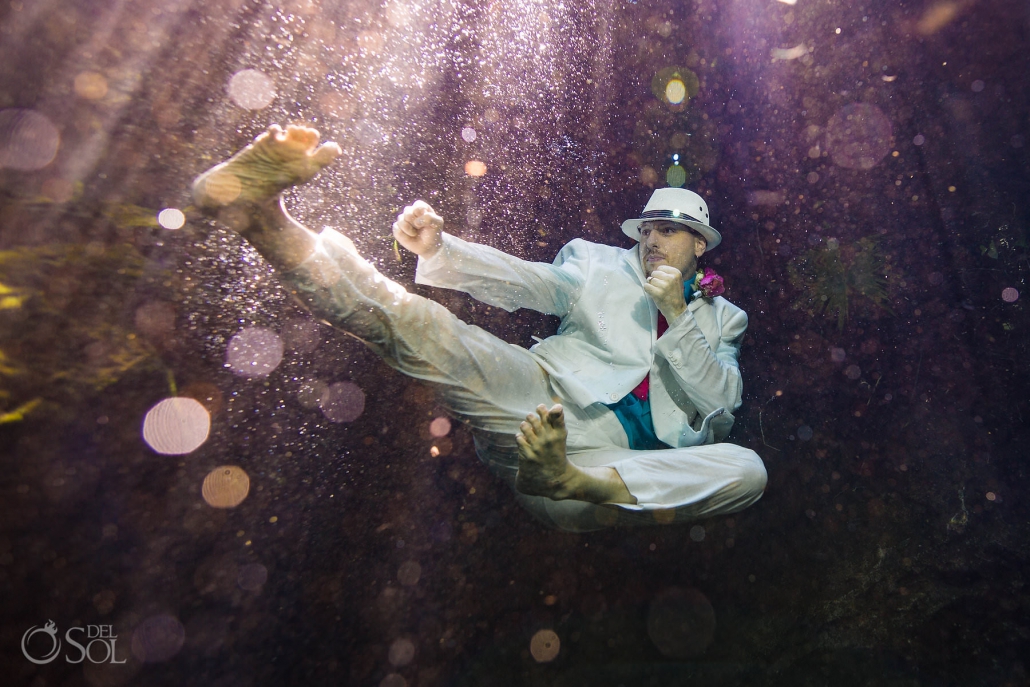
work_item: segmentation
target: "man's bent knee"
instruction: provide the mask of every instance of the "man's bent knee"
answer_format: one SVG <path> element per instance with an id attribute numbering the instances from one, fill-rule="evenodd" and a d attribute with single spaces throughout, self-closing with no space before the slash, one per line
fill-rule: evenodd
<path id="1" fill-rule="evenodd" d="M 742 456 L 739 479 L 739 487 L 741 496 L 752 503 L 760 498 L 763 494 L 767 485 L 768 477 L 767 471 L 761 458 L 753 451 L 745 449 L 746 454 Z"/>

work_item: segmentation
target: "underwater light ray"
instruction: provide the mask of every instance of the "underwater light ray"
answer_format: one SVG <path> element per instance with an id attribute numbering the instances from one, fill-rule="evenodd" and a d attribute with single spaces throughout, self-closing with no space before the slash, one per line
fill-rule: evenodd
<path id="1" fill-rule="evenodd" d="M 468 108 L 472 117 L 491 112 L 493 134 L 481 143 L 488 168 L 503 160 L 504 181 L 496 181 L 490 190 L 498 196 L 525 195 L 533 203 L 541 202 L 535 192 L 544 182 L 548 172 L 563 178 L 578 176 L 576 203 L 589 215 L 595 205 L 597 156 L 588 154 L 590 145 L 583 142 L 591 132 L 602 131 L 609 105 L 606 99 L 610 94 L 612 37 L 610 28 L 613 7 L 592 3 L 573 9 L 560 2 L 526 1 L 504 5 L 484 15 L 480 32 L 481 42 L 478 58 L 482 77 Z M 477 194 L 484 195 L 488 188 L 480 185 Z"/>
<path id="2" fill-rule="evenodd" d="M 129 55 L 117 65 L 117 71 L 133 75 L 126 88 L 121 88 L 122 102 L 108 108 L 104 116 L 98 134 L 85 142 L 74 154 L 70 154 L 65 166 L 73 180 L 87 179 L 94 174 L 98 163 L 108 152 L 114 130 L 120 126 L 126 117 L 129 106 L 145 93 L 153 74 L 165 66 L 170 68 L 177 63 L 174 53 L 186 42 L 185 36 L 197 30 L 191 25 L 189 12 L 197 3 L 193 0 L 168 0 L 162 3 L 160 14 L 150 16 L 144 25 L 149 35 L 157 34 L 161 40 L 147 40 L 135 55 Z M 90 42 L 90 51 L 93 55 L 103 50 L 107 40 L 117 29 L 122 30 L 119 20 L 127 0 L 118 4 L 119 11 L 107 23 L 107 31 Z M 123 176 L 118 179 L 118 185 L 127 188 L 133 187 L 144 172 L 144 165 L 127 165 Z M 119 141 L 113 153 L 129 155 L 133 154 L 136 141 L 128 139 Z M 230 43 L 238 37 L 230 32 L 219 32 L 210 46 Z M 245 15 L 247 11 L 242 6 L 236 16 Z M 134 21 L 131 14 L 124 21 Z M 179 96 L 185 99 L 185 92 Z"/>
<path id="3" fill-rule="evenodd" d="M 130 2 L 123 0 L 107 10 L 93 15 L 81 14 L 76 17 L 89 22 L 89 30 L 74 34 L 74 44 L 63 57 L 62 66 L 55 70 L 57 77 L 49 80 L 33 104 L 34 111 L 50 116 L 62 132 L 56 155 L 44 168 L 58 175 L 53 178 L 70 187 L 93 178 L 101 161 L 110 151 L 112 133 L 124 119 L 130 105 L 138 99 L 144 80 L 161 52 L 169 46 L 169 29 L 180 23 L 192 0 L 169 0 L 166 10 L 158 16 L 148 15 L 146 23 L 140 22 L 131 11 Z M 49 25 L 35 19 L 50 15 L 42 9 L 56 10 L 57 3 L 45 1 L 28 5 L 31 11 L 21 23 L 25 28 L 24 32 L 8 31 L 0 46 L 0 58 L 9 63 L 16 62 L 24 38 L 40 35 Z M 38 217 L 40 223 L 49 227 L 64 210 L 58 202 L 44 209 Z M 161 36 L 163 40 L 127 41 L 119 38 L 134 29 Z M 81 121 L 84 117 L 94 120 L 87 132 L 77 138 L 69 133 L 80 129 L 70 119 Z M 78 78 L 85 74 L 90 77 L 87 91 L 82 90 L 83 80 Z M 111 49 L 116 36 L 124 52 Z M 135 179 L 136 171 L 130 167 L 130 176 Z M 27 11 L 11 12 L 20 16 Z"/>
<path id="4" fill-rule="evenodd" d="M 427 131 L 425 123 L 440 106 L 449 72 L 461 64 L 462 54 L 454 46 L 454 35 L 469 31 L 468 8 L 447 2 L 391 3 L 365 11 L 346 6 L 328 7 L 320 18 L 321 26 L 335 25 L 339 28 L 319 32 L 309 26 L 309 33 L 320 37 L 308 43 L 308 50 L 320 53 L 323 66 L 313 72 L 290 56 L 283 57 L 280 71 L 289 77 L 279 84 L 285 88 L 287 81 L 309 91 L 315 97 L 297 97 L 284 90 L 272 108 L 283 122 L 309 116 L 320 124 L 326 138 L 338 141 L 344 152 L 339 162 L 326 172 L 317 192 L 323 196 L 324 221 L 333 225 L 352 219 L 369 228 L 360 232 L 377 236 L 403 203 L 412 201 L 405 189 L 415 175 L 423 179 L 433 175 L 425 169 L 413 176 L 408 157 L 424 140 L 429 146 L 436 132 Z M 260 36 L 253 36 L 251 54 L 260 57 L 262 50 L 275 52 L 275 47 Z M 209 116 L 215 128 L 219 113 L 215 107 Z M 303 197 L 299 199 L 301 210 L 305 210 Z"/>

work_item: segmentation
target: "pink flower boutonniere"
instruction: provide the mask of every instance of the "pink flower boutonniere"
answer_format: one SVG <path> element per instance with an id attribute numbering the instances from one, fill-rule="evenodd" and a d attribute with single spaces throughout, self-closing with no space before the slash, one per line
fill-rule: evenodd
<path id="1" fill-rule="evenodd" d="M 698 271 L 695 281 L 695 287 L 694 298 L 699 296 L 710 299 L 723 294 L 725 290 L 725 286 L 723 278 L 716 273 L 713 269 L 707 267 L 702 271 Z"/>

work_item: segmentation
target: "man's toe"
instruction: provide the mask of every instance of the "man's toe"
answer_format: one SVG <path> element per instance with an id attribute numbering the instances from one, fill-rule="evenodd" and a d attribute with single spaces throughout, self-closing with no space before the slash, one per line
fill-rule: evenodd
<path id="1" fill-rule="evenodd" d="M 334 142 L 330 142 L 321 146 L 314 152 L 313 157 L 314 161 L 320 166 L 326 166 L 342 154 L 342 150 L 340 149 L 339 145 Z"/>
<path id="2" fill-rule="evenodd" d="M 559 404 L 550 409 L 547 418 L 552 427 L 559 428 L 564 428 L 565 425 L 563 407 Z"/>

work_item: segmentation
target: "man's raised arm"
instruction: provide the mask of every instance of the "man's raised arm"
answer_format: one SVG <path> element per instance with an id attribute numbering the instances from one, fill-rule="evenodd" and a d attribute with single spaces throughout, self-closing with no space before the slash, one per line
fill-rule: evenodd
<path id="1" fill-rule="evenodd" d="M 480 301 L 510 311 L 526 308 L 561 317 L 567 314 L 576 301 L 583 282 L 583 275 L 577 265 L 565 262 L 559 265 L 526 261 L 485 245 L 468 242 L 443 232 L 443 219 L 426 203 L 419 201 L 404 209 L 393 226 L 394 236 L 401 245 L 420 256 L 415 283 L 464 291 Z"/>

